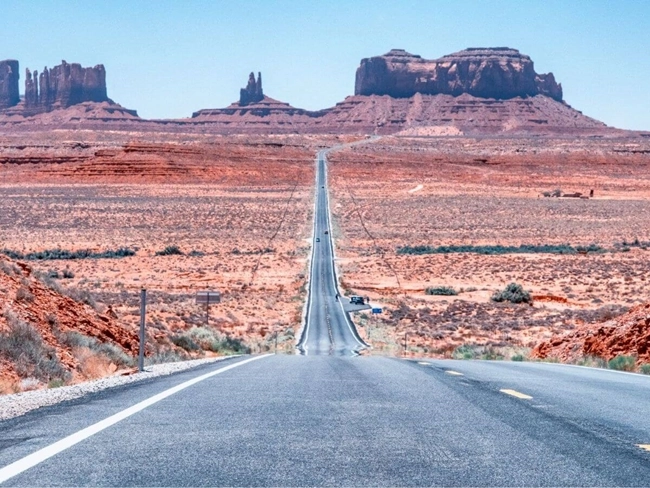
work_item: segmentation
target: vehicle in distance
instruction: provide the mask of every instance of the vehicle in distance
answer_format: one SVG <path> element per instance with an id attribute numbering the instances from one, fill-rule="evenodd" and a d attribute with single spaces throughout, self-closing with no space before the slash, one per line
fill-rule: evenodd
<path id="1" fill-rule="evenodd" d="M 316 239 L 316 242 L 320 242 L 320 238 L 318 236 Z"/>
<path id="2" fill-rule="evenodd" d="M 324 234 L 328 234 L 328 230 L 326 230 L 325 229 Z"/>
<path id="3" fill-rule="evenodd" d="M 364 297 L 360 296 L 351 296 L 350 298 L 350 302 L 351 304 L 360 305 L 364 305 L 365 303 Z"/>

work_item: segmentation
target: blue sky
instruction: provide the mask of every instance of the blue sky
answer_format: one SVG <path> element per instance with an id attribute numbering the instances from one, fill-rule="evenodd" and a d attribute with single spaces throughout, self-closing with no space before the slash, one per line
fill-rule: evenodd
<path id="1" fill-rule="evenodd" d="M 304 109 L 328 108 L 354 92 L 354 74 L 361 58 L 382 54 L 395 47 L 432 59 L 469 47 L 509 46 L 531 56 L 538 72 L 552 71 L 563 86 L 565 101 L 586 114 L 620 128 L 650 130 L 650 0 L 517 0 L 451 0 L 361 0 L 357 1 L 231 0 L 120 0 L 102 1 L 2 0 L 3 27 L 0 59 L 18 59 L 21 64 L 21 88 L 24 80 L 24 67 L 40 70 L 65 60 L 85 65 L 105 64 L 109 96 L 126 107 L 136 109 L 146 118 L 188 117 L 197 109 L 222 107 L 234 102 L 250 71 L 262 71 L 265 94 Z"/>

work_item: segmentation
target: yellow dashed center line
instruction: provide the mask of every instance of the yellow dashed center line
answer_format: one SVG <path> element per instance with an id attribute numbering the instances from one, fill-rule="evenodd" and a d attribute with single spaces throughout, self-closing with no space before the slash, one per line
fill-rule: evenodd
<path id="1" fill-rule="evenodd" d="M 449 375 L 458 376 L 464 376 L 464 374 L 456 371 L 448 370 L 444 372 Z"/>
<path id="2" fill-rule="evenodd" d="M 637 444 L 637 448 L 638 447 L 644 450 L 649 451 L 650 451 L 650 444 Z"/>
<path id="3" fill-rule="evenodd" d="M 529 400 L 533 398 L 534 397 L 519 392 L 511 389 L 501 389 L 500 392 L 516 397 L 516 398 Z"/>

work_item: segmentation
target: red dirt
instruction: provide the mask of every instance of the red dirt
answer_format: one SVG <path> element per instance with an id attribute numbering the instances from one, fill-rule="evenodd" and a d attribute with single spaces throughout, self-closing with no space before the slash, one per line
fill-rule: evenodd
<path id="1" fill-rule="evenodd" d="M 549 340 L 541 343 L 532 351 L 532 356 L 543 359 L 554 358 L 564 362 L 574 362 L 586 356 L 595 356 L 608 360 L 620 355 L 627 355 L 636 356 L 638 364 L 650 363 L 650 302 L 634 307 L 628 312 L 616 318 L 597 324 L 585 324 L 567 334 L 555 336 Z"/>
<path id="2" fill-rule="evenodd" d="M 72 331 L 97 339 L 102 343 L 115 344 L 132 356 L 138 352 L 138 338 L 134 331 L 122 326 L 111 316 L 98 313 L 88 305 L 80 303 L 50 287 L 34 273 L 31 266 L 0 256 L 0 290 L 2 294 L 2 315 L 0 315 L 0 332 L 7 332 L 10 328 L 10 322 L 21 320 L 26 322 L 36 329 L 45 343 L 56 351 L 57 358 L 64 367 L 72 373 L 73 380 L 85 380 L 85 375 L 78 370 L 80 365 L 79 358 L 73 353 L 72 348 L 62 342 L 62 334 Z M 5 383 L 19 380 L 15 366 L 3 358 L 0 379 Z"/>

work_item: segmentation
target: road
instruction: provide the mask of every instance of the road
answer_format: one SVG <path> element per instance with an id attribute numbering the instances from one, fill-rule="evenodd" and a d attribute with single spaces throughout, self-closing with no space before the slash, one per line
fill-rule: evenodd
<path id="1" fill-rule="evenodd" d="M 360 337 L 348 314 L 344 311 L 342 298 L 337 298 L 340 294 L 337 281 L 334 260 L 335 254 L 331 228 L 326 166 L 327 162 L 326 158 L 328 150 L 322 150 L 317 153 L 316 163 L 317 167 L 313 239 L 307 310 L 305 324 L 298 346 L 302 355 L 329 355 L 350 356 L 367 347 Z"/>
<path id="2" fill-rule="evenodd" d="M 650 377 L 550 364 L 468 361 L 409 361 L 379 357 L 299 356 L 265 356 L 211 377 L 154 403 L 6 480 L 6 486 L 100 486 L 346 486 L 357 485 L 404 486 L 647 486 L 650 479 L 650 454 L 635 444 L 650 444 Z M 106 418 L 188 380 L 225 367 L 222 363 L 141 384 L 123 387 L 31 413 L 0 424 L 0 466 L 9 465 Z M 518 398 L 500 390 L 512 390 L 533 398 Z M 234 359 L 226 363 L 234 365 L 243 359 Z"/>
<path id="3" fill-rule="evenodd" d="M 332 244 L 322 237 L 329 224 L 326 187 L 324 154 L 319 154 L 315 236 L 321 237 L 313 256 L 308 322 L 301 345 L 304 355 L 272 355 L 235 358 L 172 375 L 114 388 L 32 412 L 0 424 L 0 484 L 8 486 L 566 486 L 648 486 L 650 478 L 650 377 L 557 364 L 388 358 L 355 354 L 362 347 L 334 296 L 336 291 Z"/>

